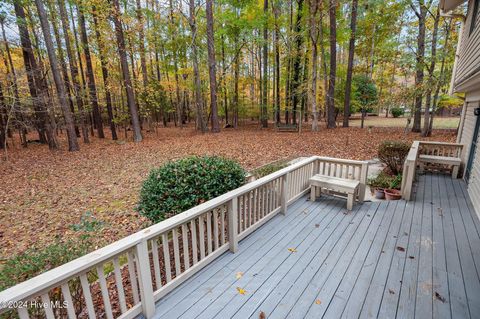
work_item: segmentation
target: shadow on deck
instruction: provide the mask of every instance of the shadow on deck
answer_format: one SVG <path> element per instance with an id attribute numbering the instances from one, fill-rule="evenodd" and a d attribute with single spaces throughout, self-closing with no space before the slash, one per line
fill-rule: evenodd
<path id="1" fill-rule="evenodd" d="M 186 281 L 156 304 L 156 318 L 259 318 L 263 312 L 266 318 L 356 318 L 360 317 L 397 318 L 480 318 L 480 312 L 480 223 L 468 198 L 465 183 L 443 175 L 424 175 L 419 177 L 414 201 L 370 202 L 355 206 L 353 212 L 346 212 L 344 200 L 323 196 L 313 203 L 302 197 L 290 206 L 286 216 L 278 215 L 240 242 L 238 253 L 227 252 Z"/>

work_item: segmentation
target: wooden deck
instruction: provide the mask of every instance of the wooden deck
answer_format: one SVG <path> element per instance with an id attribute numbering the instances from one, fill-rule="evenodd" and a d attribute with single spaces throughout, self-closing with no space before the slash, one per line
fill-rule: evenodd
<path id="1" fill-rule="evenodd" d="M 444 175 L 425 175 L 419 177 L 414 202 L 394 201 L 356 205 L 353 212 L 346 212 L 344 200 L 323 196 L 313 203 L 302 197 L 289 207 L 286 216 L 278 215 L 239 243 L 239 250 L 235 254 L 227 252 L 159 301 L 156 306 L 155 318 L 261 318 L 263 312 L 266 318 L 395 318 L 480 318 L 480 223 L 471 205 L 463 182 Z"/>

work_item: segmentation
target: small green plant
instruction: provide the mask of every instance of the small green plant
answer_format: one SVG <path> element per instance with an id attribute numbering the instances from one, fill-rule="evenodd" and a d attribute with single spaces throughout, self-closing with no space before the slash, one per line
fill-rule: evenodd
<path id="1" fill-rule="evenodd" d="M 74 231 L 79 231 L 92 232 L 100 230 L 104 226 L 104 222 L 100 221 L 99 221 L 94 217 L 92 213 L 88 211 L 83 215 L 82 215 L 79 223 L 70 225 L 69 228 L 73 230 Z"/>
<path id="2" fill-rule="evenodd" d="M 393 175 L 397 175 L 402 172 L 405 159 L 408 154 L 410 149 L 410 145 L 404 142 L 398 141 L 384 141 L 380 146 L 378 152 L 378 156 L 380 161 L 384 163 L 392 174 Z"/>
<path id="3" fill-rule="evenodd" d="M 390 110 L 390 111 L 393 117 L 396 118 L 403 116 L 405 112 L 404 109 L 397 107 L 395 107 Z"/>
<path id="4" fill-rule="evenodd" d="M 260 178 L 268 175 L 275 172 L 288 166 L 288 163 L 284 162 L 278 162 L 276 163 L 268 164 L 254 170 L 252 173 L 256 178 Z"/>
<path id="5" fill-rule="evenodd" d="M 399 190 L 401 187 L 402 179 L 402 175 L 400 174 L 398 174 L 394 177 L 393 177 L 390 183 L 389 188 L 391 189 L 395 189 Z"/>
<path id="6" fill-rule="evenodd" d="M 202 157 L 195 156 L 168 163 L 159 168 L 152 170 L 142 186 L 140 194 L 140 199 L 138 207 L 139 212 L 154 222 L 159 222 L 169 217 L 177 214 L 236 188 L 244 184 L 246 174 L 240 165 L 235 161 L 215 156 L 208 156 Z"/>
<path id="7" fill-rule="evenodd" d="M 378 189 L 382 189 L 389 188 L 392 180 L 392 177 L 382 171 L 376 176 L 368 179 L 367 184 L 373 188 Z"/>

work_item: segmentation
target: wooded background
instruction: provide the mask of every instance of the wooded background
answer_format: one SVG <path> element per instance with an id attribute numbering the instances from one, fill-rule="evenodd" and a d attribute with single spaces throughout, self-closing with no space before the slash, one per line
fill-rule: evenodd
<path id="1" fill-rule="evenodd" d="M 7 148 L 10 137 L 18 134 L 24 147 L 32 137 L 54 149 L 58 147 L 58 135 L 67 132 L 69 151 L 79 150 L 80 141 L 88 145 L 90 136 L 117 139 L 120 134 L 131 135 L 136 143 L 142 141 L 142 130 L 154 130 L 159 126 L 173 125 L 181 127 L 193 121 L 198 130 L 217 132 L 222 128 L 237 127 L 243 118 L 258 121 L 260 125 L 308 123 L 315 132 L 323 122 L 329 128 L 335 128 L 338 117 L 343 117 L 343 126 L 348 126 L 350 113 L 372 111 L 388 115 L 391 108 L 400 107 L 410 110 L 413 117 L 412 131 L 428 136 L 431 132 L 434 112 L 437 108 L 457 103 L 447 94 L 453 66 L 461 18 L 442 16 L 437 0 L 295 0 L 208 0 L 204 2 L 196 0 L 2 0 L 1 19 L 2 36 L 0 64 L 0 148 Z"/>

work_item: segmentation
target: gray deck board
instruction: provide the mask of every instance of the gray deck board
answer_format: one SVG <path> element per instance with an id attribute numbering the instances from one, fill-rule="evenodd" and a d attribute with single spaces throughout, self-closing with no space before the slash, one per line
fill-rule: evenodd
<path id="1" fill-rule="evenodd" d="M 480 222 L 468 198 L 465 182 L 444 175 L 428 174 L 418 177 L 412 202 L 399 201 L 367 203 L 354 206 L 354 211 L 347 213 L 344 200 L 324 195 L 312 204 L 305 196 L 290 205 L 286 216 L 278 215 L 240 242 L 238 253 L 227 252 L 163 298 L 157 304 L 155 318 L 258 318 L 262 312 L 269 318 L 480 318 Z M 238 294 L 237 287 L 245 289 L 245 295 Z M 287 248 L 295 248 L 297 252 L 291 252 Z"/>

